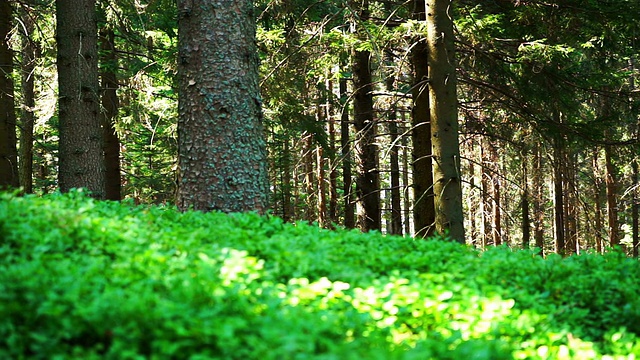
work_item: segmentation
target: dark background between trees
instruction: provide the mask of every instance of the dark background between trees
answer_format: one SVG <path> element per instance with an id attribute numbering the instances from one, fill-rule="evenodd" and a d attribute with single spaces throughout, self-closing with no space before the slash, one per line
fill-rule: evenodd
<path id="1" fill-rule="evenodd" d="M 247 207 L 271 212 L 287 221 L 305 220 L 327 228 L 335 224 L 391 234 L 425 236 L 447 229 L 456 238 L 481 247 L 504 244 L 514 247 L 539 247 L 542 252 L 571 253 L 622 245 L 630 255 L 638 255 L 638 121 L 637 54 L 639 1 L 458 1 L 451 10 L 448 1 L 288 1 L 228 2 L 239 7 L 220 18 L 243 26 L 232 26 L 219 19 L 202 19 L 185 3 L 169 1 L 0 1 L 0 185 L 22 186 L 25 192 L 46 193 L 83 185 L 104 199 L 132 199 L 138 203 L 175 203 L 207 210 L 237 211 L 220 193 L 252 184 L 253 194 L 234 198 L 233 204 L 249 199 Z M 223 176 L 215 170 L 214 159 L 230 165 Z M 202 178 L 186 191 L 184 175 Z M 454 25 L 449 31 L 433 21 L 450 20 L 448 10 Z M 239 41 L 213 44 L 222 35 Z M 259 78 L 251 78 L 252 68 L 259 61 Z M 179 71 L 194 71 L 194 77 L 178 77 Z M 255 32 L 257 41 L 243 44 Z M 184 27 L 187 17 L 197 25 Z M 192 134 L 192 145 L 182 141 Z M 78 72 L 79 58 L 86 69 Z M 185 151 L 198 146 L 203 152 Z M 437 220 L 447 208 L 447 218 Z M 196 198 L 207 203 L 196 207 Z"/>

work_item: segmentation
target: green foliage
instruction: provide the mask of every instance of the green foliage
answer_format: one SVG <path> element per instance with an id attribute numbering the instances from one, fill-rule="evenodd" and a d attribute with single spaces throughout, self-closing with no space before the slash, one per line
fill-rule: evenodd
<path id="1" fill-rule="evenodd" d="M 484 253 L 450 242 L 428 241 L 343 230 L 329 231 L 302 224 L 288 224 L 275 217 L 261 217 L 255 214 L 181 213 L 170 207 L 134 206 L 130 203 L 96 202 L 77 191 L 65 195 L 55 194 L 43 197 L 0 195 L 0 358 L 164 358 L 287 359 L 292 358 L 345 359 L 571 359 L 596 358 L 606 354 L 616 356 L 639 355 L 640 289 L 635 281 L 640 274 L 638 262 L 615 252 L 603 256 L 590 254 L 563 259 L 555 255 L 543 260 L 530 252 L 496 248 Z"/>

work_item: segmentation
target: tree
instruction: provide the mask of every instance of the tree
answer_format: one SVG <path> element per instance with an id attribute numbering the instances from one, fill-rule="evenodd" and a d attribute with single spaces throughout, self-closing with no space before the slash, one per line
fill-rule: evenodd
<path id="1" fill-rule="evenodd" d="M 7 0 L 0 0 L 0 37 L 0 188 L 13 187 L 19 186 L 19 181 L 17 161 L 17 154 L 16 119 L 14 99 L 13 68 L 13 53 L 9 45 L 9 40 L 12 24 L 13 13 L 11 3 Z"/>
<path id="2" fill-rule="evenodd" d="M 355 130 L 355 152 L 357 172 L 356 179 L 356 191 L 358 206 L 357 214 L 359 227 L 362 231 L 381 230 L 380 192 L 377 147 L 375 142 L 376 132 L 376 125 L 373 114 L 373 89 L 371 63 L 371 54 L 369 50 L 356 48 L 353 52 L 353 60 L 354 111 L 353 122 Z M 357 13 L 360 25 L 369 20 L 369 0 L 364 0 L 359 6 Z M 365 36 L 360 33 L 361 40 Z"/>
<path id="3" fill-rule="evenodd" d="M 23 102 L 20 125 L 20 160 L 19 164 L 20 178 L 20 182 L 25 193 L 33 193 L 33 148 L 35 113 L 35 94 L 34 90 L 37 47 L 33 34 L 35 29 L 35 13 L 29 8 L 27 4 L 23 4 L 21 11 L 23 27 L 21 27 L 22 48 L 21 69 L 21 86 Z"/>
<path id="4" fill-rule="evenodd" d="M 180 0 L 178 4 L 179 90 L 178 148 L 179 160 L 178 191 L 178 206 L 185 210 L 191 207 L 197 210 L 233 212 L 254 210 L 260 212 L 266 211 L 268 195 L 268 178 L 266 166 L 266 148 L 263 130 L 258 78 L 258 61 L 255 40 L 256 29 L 253 2 L 246 0 L 222 0 L 218 2 Z"/>
<path id="5" fill-rule="evenodd" d="M 452 0 L 427 0 L 427 35 L 429 67 L 429 92 L 431 131 L 433 158 L 434 202 L 436 212 L 435 223 L 437 233 L 447 233 L 454 241 L 465 242 L 460 167 L 460 156 L 458 134 L 458 115 L 456 85 L 456 70 L 454 52 L 454 44 L 453 23 L 451 12 Z"/>
<path id="6" fill-rule="evenodd" d="M 413 209 L 415 236 L 426 237 L 434 234 L 435 213 L 433 193 L 432 151 L 429 100 L 428 79 L 429 74 L 428 59 L 429 54 L 426 39 L 420 37 L 412 47 L 410 57 L 413 74 L 412 99 L 413 103 L 412 110 L 412 130 L 411 134 L 413 146 L 413 175 L 414 205 Z M 414 0 L 412 18 L 421 22 L 426 22 L 425 1 Z"/>
<path id="7" fill-rule="evenodd" d="M 105 194 L 105 170 L 103 156 L 103 136 L 99 113 L 100 90 L 98 76 L 97 12 L 94 0 L 56 0 L 57 31 L 56 35 L 58 52 L 57 58 L 59 93 L 59 184 L 61 191 L 65 192 L 73 188 L 87 188 L 95 198 L 103 198 Z"/>

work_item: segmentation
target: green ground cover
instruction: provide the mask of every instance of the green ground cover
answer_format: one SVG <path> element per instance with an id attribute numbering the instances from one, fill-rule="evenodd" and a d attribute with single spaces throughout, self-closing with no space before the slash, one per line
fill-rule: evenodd
<path id="1" fill-rule="evenodd" d="M 0 195 L 0 359 L 103 359 L 512 359 L 552 359 L 633 358 L 640 355 L 640 264 L 616 252 L 600 255 L 589 254 L 563 259 L 555 255 L 543 260 L 529 252 L 500 248 L 482 252 L 450 242 L 418 240 L 341 230 L 329 231 L 302 224 L 284 224 L 280 219 L 249 214 L 180 213 L 174 209 L 95 201 L 78 193 L 41 197 Z"/>

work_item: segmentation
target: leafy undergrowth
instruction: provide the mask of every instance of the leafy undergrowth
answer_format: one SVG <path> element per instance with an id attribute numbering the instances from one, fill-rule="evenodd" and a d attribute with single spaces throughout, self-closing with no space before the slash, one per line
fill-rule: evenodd
<path id="1" fill-rule="evenodd" d="M 482 253 L 451 242 L 418 240 L 341 230 L 327 231 L 312 226 L 284 224 L 280 219 L 249 214 L 179 213 L 176 209 L 94 201 L 78 193 L 40 197 L 0 195 L 0 359 L 42 358 L 183 359 L 548 359 L 632 358 L 640 355 L 640 275 L 640 264 L 617 253 L 541 259 L 530 252 L 497 248 Z"/>

